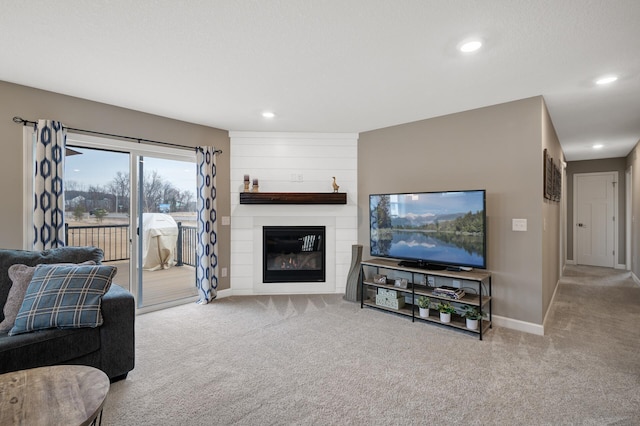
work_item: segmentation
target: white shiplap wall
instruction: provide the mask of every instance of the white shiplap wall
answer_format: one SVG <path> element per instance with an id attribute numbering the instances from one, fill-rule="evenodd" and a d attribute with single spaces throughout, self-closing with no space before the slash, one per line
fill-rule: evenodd
<path id="1" fill-rule="evenodd" d="M 351 260 L 351 246 L 357 243 L 357 134 L 230 132 L 231 226 L 231 254 L 230 277 L 232 294 L 290 294 L 313 293 L 344 293 Z M 325 283 L 262 283 L 262 226 L 326 226 L 327 271 Z M 243 176 L 249 174 L 251 180 L 258 178 L 260 192 L 333 192 L 331 176 L 335 176 L 341 192 L 347 193 L 347 205 L 239 205 L 239 194 L 243 189 Z"/>

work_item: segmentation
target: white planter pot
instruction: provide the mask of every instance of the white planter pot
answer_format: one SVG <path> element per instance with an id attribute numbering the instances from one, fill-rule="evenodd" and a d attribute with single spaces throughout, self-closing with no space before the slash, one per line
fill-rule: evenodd
<path id="1" fill-rule="evenodd" d="M 429 317 L 429 308 L 419 308 L 419 316 L 424 318 Z"/>
<path id="2" fill-rule="evenodd" d="M 473 330 L 477 330 L 478 328 L 479 320 L 466 318 L 466 327 L 469 329 Z"/>
<path id="3" fill-rule="evenodd" d="M 440 312 L 440 321 L 443 323 L 450 323 L 451 321 L 451 314 L 449 313 Z"/>

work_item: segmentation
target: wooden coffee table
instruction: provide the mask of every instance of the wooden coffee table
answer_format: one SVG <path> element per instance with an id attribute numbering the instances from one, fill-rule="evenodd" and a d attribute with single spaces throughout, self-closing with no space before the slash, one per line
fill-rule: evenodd
<path id="1" fill-rule="evenodd" d="M 0 375 L 0 425 L 84 425 L 95 424 L 99 416 L 101 421 L 102 410 L 110 385 L 109 379 L 105 373 L 93 367 L 73 365 L 64 365 L 30 369 L 7 373 Z"/>

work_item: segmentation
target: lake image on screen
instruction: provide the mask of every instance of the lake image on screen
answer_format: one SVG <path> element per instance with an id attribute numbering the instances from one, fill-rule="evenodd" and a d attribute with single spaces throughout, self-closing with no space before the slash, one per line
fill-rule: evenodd
<path id="1" fill-rule="evenodd" d="M 480 191 L 469 192 L 383 195 L 370 196 L 371 244 L 371 254 L 386 257 L 415 259 L 461 265 L 484 266 L 484 194 Z"/>
<path id="2" fill-rule="evenodd" d="M 436 234 L 402 231 L 391 231 L 392 239 L 390 248 L 388 254 L 389 257 L 422 259 L 465 265 L 469 264 L 478 265 L 482 265 L 483 261 L 481 256 L 482 238 L 477 236 L 461 236 L 454 242 L 448 242 L 443 238 L 448 238 L 446 234 Z"/>

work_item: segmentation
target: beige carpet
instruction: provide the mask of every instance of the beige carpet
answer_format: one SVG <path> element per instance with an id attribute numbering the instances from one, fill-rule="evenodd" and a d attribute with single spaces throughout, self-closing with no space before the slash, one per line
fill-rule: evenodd
<path id="1" fill-rule="evenodd" d="M 137 316 L 137 365 L 126 380 L 113 384 L 104 411 L 103 425 L 240 425 L 335 424 L 376 425 L 399 424 L 563 425 L 640 425 L 640 289 L 625 272 L 600 268 L 568 267 L 550 314 L 545 337 L 494 327 L 481 342 L 471 335 L 418 322 L 344 301 L 340 295 L 231 297 L 203 306 L 192 304 Z"/>

